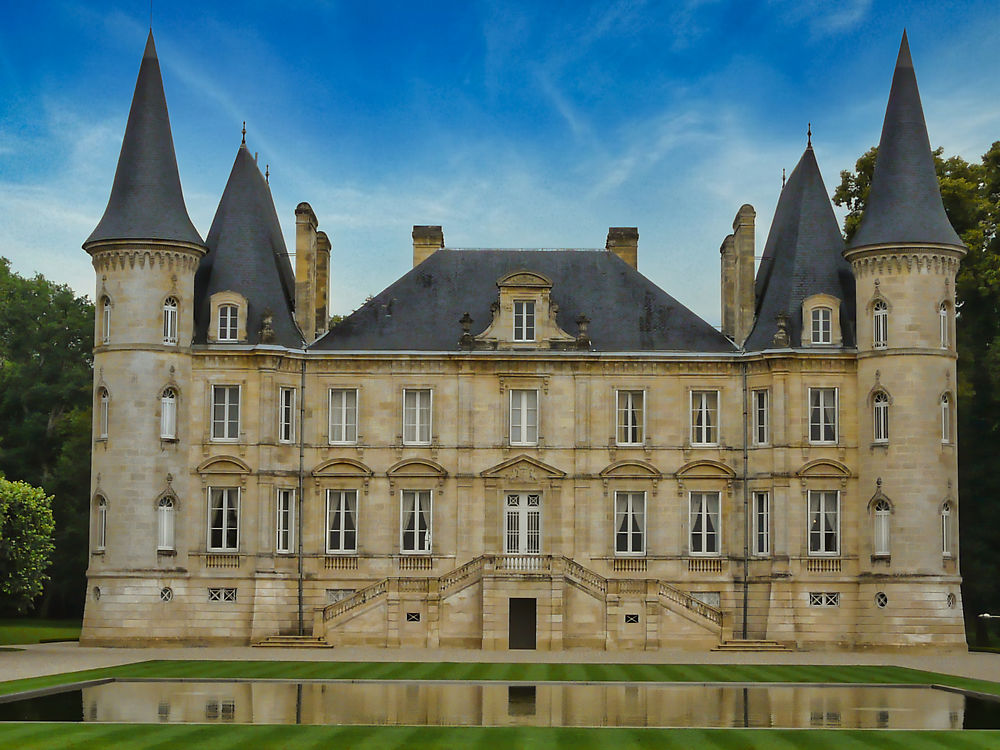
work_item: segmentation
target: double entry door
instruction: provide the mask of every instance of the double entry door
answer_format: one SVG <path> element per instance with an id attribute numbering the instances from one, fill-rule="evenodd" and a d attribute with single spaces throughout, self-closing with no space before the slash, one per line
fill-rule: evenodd
<path id="1" fill-rule="evenodd" d="M 535 555 L 540 554 L 541 508 L 541 494 L 536 492 L 510 492 L 505 494 L 505 533 L 504 550 L 505 554 L 514 554 Z"/>

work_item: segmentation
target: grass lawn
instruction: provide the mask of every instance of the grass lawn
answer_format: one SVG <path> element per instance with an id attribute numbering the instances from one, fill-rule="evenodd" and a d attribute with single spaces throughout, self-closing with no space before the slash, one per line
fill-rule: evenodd
<path id="1" fill-rule="evenodd" d="M 723 729 L 697 730 L 542 728 L 489 728 L 153 725 L 14 723 L 0 725 L 0 747 L 35 748 L 119 748 L 186 747 L 239 748 L 290 747 L 398 748 L 410 750 L 429 748 L 568 748 L 584 750 L 591 748 L 694 748 L 753 749 L 896 748 L 900 750 L 1000 748 L 1000 731 L 908 731 Z M 909 684 L 943 684 L 1000 695 L 1000 684 L 890 666 L 724 665 L 511 664 L 212 661 L 148 661 L 135 664 L 0 683 L 0 694 L 101 677 L 146 678 L 418 679 L 627 681 L 728 682 L 807 682 Z"/>
<path id="2" fill-rule="evenodd" d="M 81 625 L 80 620 L 50 620 L 26 618 L 0 618 L 0 646 L 37 643 L 51 641 L 66 641 L 79 640 Z"/>

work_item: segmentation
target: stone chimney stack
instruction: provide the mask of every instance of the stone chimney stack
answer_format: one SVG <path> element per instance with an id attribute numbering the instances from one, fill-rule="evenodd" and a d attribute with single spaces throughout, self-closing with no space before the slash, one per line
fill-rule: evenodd
<path id="1" fill-rule="evenodd" d="M 316 337 L 317 283 L 317 231 L 318 221 L 309 203 L 302 202 L 295 208 L 296 224 L 295 293 L 295 317 L 306 343 L 312 343 Z"/>
<path id="2" fill-rule="evenodd" d="M 726 336 L 732 339 L 735 334 L 735 317 L 736 297 L 735 293 L 736 281 L 736 256 L 734 242 L 734 235 L 730 234 L 724 240 L 720 248 L 721 262 L 721 332 Z"/>
<path id="3" fill-rule="evenodd" d="M 331 243 L 326 233 L 320 230 L 316 235 L 316 279 L 315 316 L 316 336 L 321 335 L 327 331 L 329 326 L 329 296 Z"/>
<path id="4" fill-rule="evenodd" d="M 748 204 L 744 204 L 739 210 L 733 223 L 733 243 L 735 260 L 734 279 L 734 321 L 733 339 L 739 346 L 743 343 L 753 328 L 755 311 L 754 268 L 755 238 L 755 209 Z"/>
<path id="5" fill-rule="evenodd" d="M 421 225 L 414 225 L 412 230 L 413 250 L 413 263 L 414 267 L 420 264 L 438 250 L 444 247 L 443 231 L 441 226 Z"/>
<path id="6" fill-rule="evenodd" d="M 610 227 L 608 233 L 606 244 L 606 249 L 615 254 L 633 268 L 637 268 L 637 247 L 639 237 L 637 227 Z"/>

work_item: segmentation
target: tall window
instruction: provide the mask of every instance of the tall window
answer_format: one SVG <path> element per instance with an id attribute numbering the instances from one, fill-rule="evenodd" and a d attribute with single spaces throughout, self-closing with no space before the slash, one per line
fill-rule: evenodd
<path id="1" fill-rule="evenodd" d="M 178 300 L 171 296 L 164 301 L 163 312 L 163 343 L 173 345 L 178 343 Z"/>
<path id="2" fill-rule="evenodd" d="M 810 443 L 837 443 L 837 430 L 838 394 L 836 388 L 809 388 L 810 414 Z"/>
<path id="3" fill-rule="evenodd" d="M 889 400 L 888 396 L 885 392 L 879 391 L 874 395 L 873 400 L 874 441 L 878 443 L 888 442 L 889 438 Z"/>
<path id="4" fill-rule="evenodd" d="M 944 557 L 952 557 L 952 507 L 950 502 L 946 502 L 942 507 L 941 512 L 941 550 Z"/>
<path id="5" fill-rule="evenodd" d="M 295 502 L 295 489 L 279 488 L 277 492 L 276 505 L 276 544 L 275 549 L 277 553 L 283 554 L 292 553 L 294 546 Z"/>
<path id="6" fill-rule="evenodd" d="M 110 399 L 108 390 L 102 386 L 98 391 L 99 408 L 98 413 L 98 435 L 99 439 L 107 439 L 109 435 L 109 403 Z"/>
<path id="7" fill-rule="evenodd" d="M 95 551 L 104 551 L 106 546 L 107 514 L 107 500 L 102 496 L 98 496 L 96 504 L 95 531 L 94 546 Z"/>
<path id="8" fill-rule="evenodd" d="M 540 553 L 541 511 L 541 495 L 537 493 L 511 493 L 506 495 L 504 553 L 509 554 L 535 555 Z"/>
<path id="9" fill-rule="evenodd" d="M 102 295 L 100 307 L 101 322 L 100 329 L 100 340 L 102 344 L 109 344 L 111 339 L 111 303 L 110 298 Z"/>
<path id="10" fill-rule="evenodd" d="M 209 492 L 209 526 L 208 549 L 212 551 L 237 551 L 239 544 L 239 487 L 210 487 Z"/>
<path id="11" fill-rule="evenodd" d="M 888 308 L 887 304 L 882 300 L 877 300 L 872 307 L 873 315 L 873 348 L 879 349 L 886 348 L 887 344 Z"/>
<path id="12" fill-rule="evenodd" d="M 839 491 L 815 491 L 809 490 L 808 495 L 809 525 L 809 554 L 839 554 L 839 528 L 840 524 Z"/>
<path id="13" fill-rule="evenodd" d="M 357 528 L 358 494 L 357 490 L 327 490 L 327 525 L 326 552 L 331 553 L 357 553 Z"/>
<path id="14" fill-rule="evenodd" d="M 765 389 L 752 391 L 753 429 L 753 442 L 757 445 L 766 445 L 769 441 L 769 391 Z"/>
<path id="15" fill-rule="evenodd" d="M 645 554 L 645 492 L 615 492 L 615 554 Z"/>
<path id="16" fill-rule="evenodd" d="M 691 492 L 690 497 L 690 550 L 692 554 L 719 554 L 720 506 L 720 492 Z"/>
<path id="17" fill-rule="evenodd" d="M 640 390 L 633 391 L 619 390 L 617 394 L 617 445 L 641 445 L 644 441 L 644 392 Z"/>
<path id="18" fill-rule="evenodd" d="M 751 510 L 752 516 L 751 536 L 752 540 L 752 554 L 759 556 L 765 556 L 770 554 L 769 532 L 770 524 L 769 492 L 754 492 L 752 498 L 752 506 Z"/>
<path id="19" fill-rule="evenodd" d="M 890 529 L 891 507 L 888 501 L 884 499 L 879 499 L 875 504 L 873 510 L 873 551 L 876 556 L 890 556 Z"/>
<path id="20" fill-rule="evenodd" d="M 358 413 L 357 409 L 358 401 L 358 391 L 354 389 L 330 389 L 330 425 L 329 438 L 331 443 L 357 443 Z"/>
<path id="21" fill-rule="evenodd" d="M 406 553 L 431 553 L 431 490 L 403 490 L 402 494 L 401 513 L 401 552 Z"/>
<path id="22" fill-rule="evenodd" d="M 224 386 L 212 385 L 212 427 L 211 434 L 213 440 L 237 440 L 239 436 L 240 400 L 240 386 Z"/>
<path id="23" fill-rule="evenodd" d="M 941 396 L 940 402 L 941 418 L 941 439 L 942 443 L 951 443 L 951 430 L 950 395 L 946 393 Z"/>
<path id="24" fill-rule="evenodd" d="M 217 339 L 220 341 L 238 341 L 238 306 L 234 305 L 220 305 L 218 312 L 218 335 Z"/>
<path id="25" fill-rule="evenodd" d="M 948 306 L 947 303 L 942 302 L 939 307 L 940 348 L 947 349 L 950 343 Z"/>
<path id="26" fill-rule="evenodd" d="M 811 342 L 814 344 L 828 344 L 832 343 L 831 323 L 832 317 L 832 309 L 825 307 L 817 307 L 812 309 L 811 314 Z"/>
<path id="27" fill-rule="evenodd" d="M 165 496 L 159 500 L 157 508 L 157 551 L 171 551 L 175 549 L 175 501 L 173 497 Z"/>
<path id="28" fill-rule="evenodd" d="M 514 300 L 514 324 L 513 341 L 527 342 L 535 340 L 535 323 L 534 302 L 525 300 Z"/>
<path id="29" fill-rule="evenodd" d="M 174 440 L 177 435 L 177 395 L 175 389 L 167 387 L 163 390 L 161 396 L 161 406 L 160 435 L 161 439 Z"/>
<path id="30" fill-rule="evenodd" d="M 403 389 L 403 444 L 424 445 L 431 444 L 431 409 L 432 391 L 428 389 Z"/>
<path id="31" fill-rule="evenodd" d="M 295 438 L 295 423 L 296 389 L 292 388 L 282 387 L 279 390 L 279 425 L 278 436 L 279 442 L 286 443 L 294 442 Z"/>
<path id="32" fill-rule="evenodd" d="M 511 389 L 510 394 L 510 431 L 509 440 L 512 445 L 535 445 L 538 441 L 538 411 L 537 407 L 538 395 L 537 390 L 525 390 Z"/>
<path id="33" fill-rule="evenodd" d="M 691 391 L 691 444 L 696 445 L 713 445 L 718 443 L 719 425 L 719 414 L 718 409 L 719 391 Z"/>

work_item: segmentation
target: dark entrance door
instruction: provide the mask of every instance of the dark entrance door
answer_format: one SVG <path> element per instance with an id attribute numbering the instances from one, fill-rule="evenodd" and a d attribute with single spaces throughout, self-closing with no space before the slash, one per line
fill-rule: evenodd
<path id="1" fill-rule="evenodd" d="M 509 649 L 536 649 L 536 598 L 509 598 Z"/>

